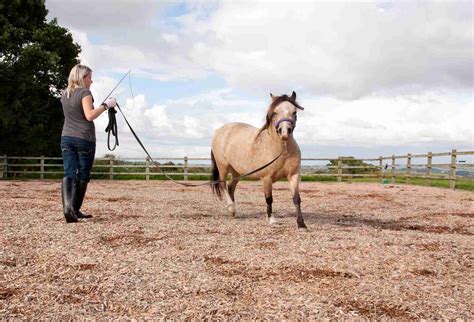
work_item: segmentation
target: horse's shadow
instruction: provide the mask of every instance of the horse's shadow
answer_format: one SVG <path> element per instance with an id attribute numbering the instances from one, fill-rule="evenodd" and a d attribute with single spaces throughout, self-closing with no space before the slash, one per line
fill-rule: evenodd
<path id="1" fill-rule="evenodd" d="M 237 214 L 234 216 L 232 217 L 236 220 L 243 220 L 254 219 L 267 218 L 267 214 L 266 213 L 262 211 L 258 212 L 253 212 L 249 213 L 245 212 L 241 212 L 237 211 Z"/>
<path id="2" fill-rule="evenodd" d="M 415 221 L 418 219 L 413 217 L 393 219 L 381 219 L 369 214 L 353 215 L 335 214 L 305 213 L 305 221 L 311 225 L 320 225 L 325 224 L 343 227 L 346 228 L 369 227 L 378 230 L 405 231 L 416 231 L 425 233 L 446 234 L 458 234 L 472 236 L 474 235 L 474 233 L 465 227 L 438 225 L 432 225 Z M 286 216 L 292 216 L 290 213 Z"/>
<path id="3" fill-rule="evenodd" d="M 375 218 L 369 215 L 360 215 L 356 216 L 339 214 L 315 213 L 305 213 L 305 218 L 307 221 L 317 225 L 330 225 L 344 227 L 350 227 L 354 228 L 359 227 L 370 227 L 376 229 L 380 229 L 385 230 L 385 229 L 397 231 L 402 230 L 408 229 L 408 227 L 404 221 L 405 220 L 389 220 L 385 219 Z"/>
<path id="4" fill-rule="evenodd" d="M 333 216 L 328 215 L 324 215 L 312 213 L 304 213 L 304 218 L 306 223 L 310 225 L 333 224 L 337 221 Z M 256 212 L 238 212 L 233 218 L 234 220 L 243 221 L 253 219 L 267 219 L 268 217 L 266 211 L 258 211 Z M 281 224 L 280 220 L 284 218 L 294 218 L 296 222 L 296 214 L 289 212 L 274 212 L 273 215 L 276 220 L 277 225 Z"/>
<path id="5" fill-rule="evenodd" d="M 453 233 L 470 234 L 467 232 L 458 230 L 447 227 L 429 226 L 407 222 L 407 219 L 383 219 L 375 218 L 369 215 L 360 215 L 356 216 L 339 214 L 319 213 L 310 212 L 312 213 L 304 213 L 305 222 L 311 227 L 326 225 L 338 226 L 344 228 L 370 227 L 377 230 L 406 231 L 418 231 L 434 233 Z M 267 218 L 267 214 L 264 212 L 254 212 L 250 213 L 240 213 L 233 219 L 242 220 L 263 218 Z M 294 218 L 296 221 L 296 215 L 293 213 L 274 213 L 276 220 L 283 218 Z"/>

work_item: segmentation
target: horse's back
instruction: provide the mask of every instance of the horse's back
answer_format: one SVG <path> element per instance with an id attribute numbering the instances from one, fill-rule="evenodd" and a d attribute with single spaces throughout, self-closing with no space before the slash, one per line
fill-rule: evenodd
<path id="1" fill-rule="evenodd" d="M 248 124 L 242 123 L 228 123 L 216 130 L 213 139 L 212 143 L 212 147 L 213 151 L 226 146 L 233 145 L 241 145 L 246 143 L 251 144 L 258 130 L 257 128 Z"/>
<path id="2" fill-rule="evenodd" d="M 212 143 L 212 150 L 215 157 L 219 159 L 223 157 L 226 159 L 234 155 L 242 155 L 248 153 L 257 134 L 258 129 L 248 124 L 242 123 L 228 123 L 219 128 L 215 131 Z"/>

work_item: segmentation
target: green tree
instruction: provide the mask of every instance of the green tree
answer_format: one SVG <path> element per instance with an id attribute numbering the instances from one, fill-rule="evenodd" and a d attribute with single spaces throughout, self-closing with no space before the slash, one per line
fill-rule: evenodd
<path id="1" fill-rule="evenodd" d="M 70 69 L 78 62 L 77 58 L 81 48 L 74 41 L 68 30 L 58 25 L 56 19 L 46 22 L 47 10 L 43 0 L 0 0 L 0 154 L 27 156 L 56 156 L 60 154 L 59 142 L 63 123 L 63 115 L 60 100 L 60 90 L 67 86 L 67 79 Z"/>
<path id="2" fill-rule="evenodd" d="M 376 171 L 377 169 L 376 167 L 370 164 L 364 162 L 360 160 L 354 159 L 354 157 L 343 157 L 342 162 L 343 168 L 344 166 L 351 167 L 361 167 L 359 168 L 346 169 L 345 168 L 344 173 L 349 174 L 356 174 L 371 173 Z M 328 166 L 333 166 L 337 167 L 338 165 L 338 159 L 332 159 L 334 160 L 330 160 L 330 163 L 326 165 Z M 337 172 L 337 168 L 332 168 L 332 172 Z"/>

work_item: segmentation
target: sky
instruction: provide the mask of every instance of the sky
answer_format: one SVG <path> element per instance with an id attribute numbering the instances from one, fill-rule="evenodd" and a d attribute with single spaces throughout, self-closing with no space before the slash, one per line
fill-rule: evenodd
<path id="1" fill-rule="evenodd" d="M 225 123 L 242 122 L 259 127 L 263 125 L 267 108 L 271 102 L 270 93 L 277 95 L 297 93 L 297 101 L 306 109 L 299 112 L 294 136 L 301 149 L 303 158 L 350 156 L 362 158 L 419 153 L 474 150 L 474 78 L 473 5 L 471 1 L 333 1 L 183 1 L 121 0 L 46 0 L 49 20 L 57 18 L 59 25 L 68 29 L 81 48 L 80 61 L 93 69 L 92 93 L 96 102 L 102 102 L 126 72 L 131 73 L 110 96 L 116 97 L 132 127 L 153 157 L 209 157 L 213 132 Z M 146 157 L 119 114 L 118 119 L 120 145 L 111 153 L 107 149 L 105 128 L 109 119 L 105 113 L 95 121 L 97 136 L 97 157 L 112 153 L 121 158 L 142 158 Z"/>

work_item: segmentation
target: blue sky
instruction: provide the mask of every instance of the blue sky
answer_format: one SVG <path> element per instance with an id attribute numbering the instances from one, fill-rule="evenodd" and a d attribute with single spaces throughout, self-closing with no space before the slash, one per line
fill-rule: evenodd
<path id="1" fill-rule="evenodd" d="M 131 70 L 132 95 L 127 78 L 114 93 L 130 121 L 153 156 L 208 156 L 213 131 L 227 122 L 245 122 L 260 127 L 270 100 L 269 94 L 290 94 L 295 89 L 299 103 L 307 109 L 299 114 L 295 137 L 302 149 L 303 157 L 331 157 L 352 155 L 358 157 L 376 157 L 383 155 L 474 149 L 473 68 L 473 22 L 471 2 L 412 1 L 394 2 L 234 1 L 91 1 L 75 1 L 47 0 L 48 19 L 57 18 L 60 25 L 69 29 L 74 39 L 83 48 L 79 59 L 94 70 L 92 91 L 96 100 L 102 100 L 127 71 Z M 144 157 L 144 153 L 119 118 L 121 144 L 114 153 L 122 157 Z M 98 157 L 107 153 L 104 129 L 108 119 L 104 116 L 96 120 Z"/>

